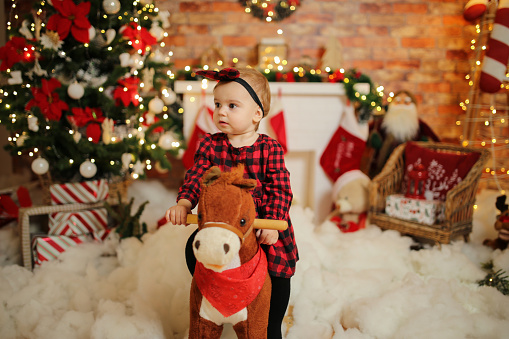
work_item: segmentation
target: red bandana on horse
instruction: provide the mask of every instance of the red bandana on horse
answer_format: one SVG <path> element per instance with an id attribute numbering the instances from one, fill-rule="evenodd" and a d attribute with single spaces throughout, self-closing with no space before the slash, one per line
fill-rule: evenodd
<path id="1" fill-rule="evenodd" d="M 216 272 L 212 270 L 205 268 L 203 264 L 197 262 L 194 274 L 194 278 L 201 293 L 211 304 L 215 308 L 225 317 L 233 315 L 249 305 L 256 297 L 259 293 L 264 283 L 267 272 L 267 261 L 265 253 L 259 248 L 257 254 L 249 261 L 239 267 L 221 272 Z"/>

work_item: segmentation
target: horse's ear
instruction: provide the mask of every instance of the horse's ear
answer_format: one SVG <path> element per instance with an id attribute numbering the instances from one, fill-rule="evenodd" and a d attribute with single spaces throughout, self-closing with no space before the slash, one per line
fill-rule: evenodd
<path id="1" fill-rule="evenodd" d="M 237 186 L 243 189 L 251 190 L 257 187 L 257 183 L 255 179 L 240 179 L 242 180 L 237 180 L 233 182 L 233 185 Z"/>
<path id="2" fill-rule="evenodd" d="M 214 166 L 208 170 L 204 175 L 202 178 L 202 184 L 205 186 L 209 186 L 215 182 L 221 175 L 221 171 L 219 167 L 215 166 Z"/>
<path id="3" fill-rule="evenodd" d="M 232 180 L 233 179 L 231 183 L 236 186 L 242 188 L 240 189 L 245 189 L 250 190 L 256 188 L 257 184 L 257 183 L 255 179 L 251 179 L 243 178 L 244 172 L 244 164 L 240 164 L 237 166 L 231 169 L 232 176 Z"/>

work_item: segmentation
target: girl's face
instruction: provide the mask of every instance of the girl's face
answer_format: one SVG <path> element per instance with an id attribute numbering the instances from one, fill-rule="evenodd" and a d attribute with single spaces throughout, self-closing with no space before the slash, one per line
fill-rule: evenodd
<path id="1" fill-rule="evenodd" d="M 258 122 L 262 119 L 263 114 L 260 108 L 254 101 L 248 92 L 241 84 L 232 81 L 219 86 L 214 89 L 214 99 L 215 107 L 213 117 L 214 123 L 221 132 L 228 134 L 239 135 L 254 132 Z"/>

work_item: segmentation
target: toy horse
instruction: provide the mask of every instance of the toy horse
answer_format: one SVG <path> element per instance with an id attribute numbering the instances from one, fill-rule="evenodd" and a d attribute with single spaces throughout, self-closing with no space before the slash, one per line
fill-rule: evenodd
<path id="1" fill-rule="evenodd" d="M 201 193 L 198 208 L 198 232 L 193 243 L 193 250 L 197 260 L 190 293 L 190 339 L 220 338 L 225 323 L 231 323 L 238 338 L 266 338 L 271 294 L 271 282 L 267 268 L 267 260 L 265 254 L 258 244 L 253 228 L 285 229 L 287 225 L 285 221 L 272 221 L 255 219 L 255 206 L 249 190 L 256 188 L 256 180 L 243 178 L 244 167 L 240 166 L 229 172 L 221 172 L 218 167 L 213 167 L 204 174 L 201 183 Z M 188 215 L 188 222 L 192 223 L 194 215 Z M 277 222 L 285 223 L 278 228 Z M 262 226 L 256 226 L 256 221 Z"/>

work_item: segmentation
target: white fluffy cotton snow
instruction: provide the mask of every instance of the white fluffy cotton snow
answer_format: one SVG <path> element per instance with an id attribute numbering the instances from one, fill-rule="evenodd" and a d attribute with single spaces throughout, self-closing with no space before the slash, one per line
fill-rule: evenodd
<path id="1" fill-rule="evenodd" d="M 413 240 L 394 231 L 382 231 L 374 225 L 354 233 L 342 233 L 331 223 L 314 226 L 312 211 L 294 205 L 291 210 L 300 256 L 296 274 L 292 281 L 291 303 L 294 324 L 288 328 L 287 338 L 303 339 L 314 338 L 455 338 L 506 338 L 509 331 L 509 297 L 490 287 L 479 287 L 476 281 L 486 276 L 480 264 L 492 259 L 496 267 L 509 271 L 509 251 L 493 251 L 480 245 L 486 237 L 496 237 L 493 227 L 496 212 L 495 205 L 496 192 L 482 191 L 478 200 L 480 205 L 475 214 L 474 232 L 469 243 L 459 240 L 441 248 L 428 246 L 419 251 L 409 250 Z M 0 338 L 112 338 L 186 338 L 188 327 L 188 301 L 191 278 L 184 260 L 185 241 L 194 229 L 167 224 L 156 231 L 156 223 L 175 199 L 175 192 L 167 190 L 161 183 L 139 181 L 130 186 L 129 195 L 135 197 L 135 208 L 146 200 L 150 201 L 142 217 L 152 231 L 140 240 L 133 238 L 123 240 L 120 245 L 113 239 L 102 244 L 94 243 L 84 244 L 68 250 L 55 261 L 45 263 L 31 272 L 13 263 L 19 262 L 19 246 L 14 227 L 0 228 Z M 227 328 L 222 338 L 236 338 L 231 328 Z"/>

